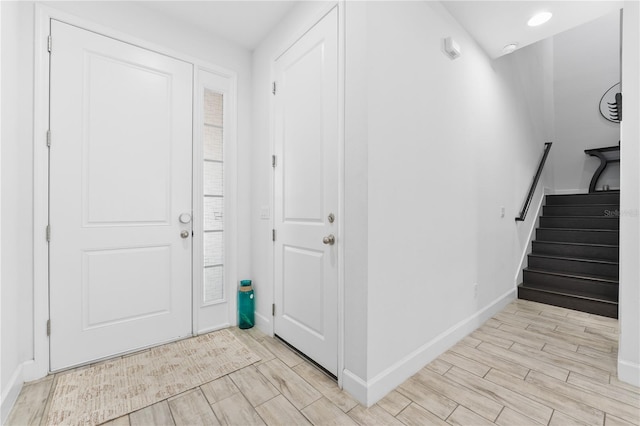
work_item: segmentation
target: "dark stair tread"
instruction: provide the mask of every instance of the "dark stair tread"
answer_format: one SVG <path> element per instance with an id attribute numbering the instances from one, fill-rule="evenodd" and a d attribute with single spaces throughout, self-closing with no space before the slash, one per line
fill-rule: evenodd
<path id="1" fill-rule="evenodd" d="M 593 298 L 577 297 L 573 295 L 562 292 L 555 291 L 541 290 L 520 285 L 517 289 L 519 299 L 535 301 L 541 303 L 589 313 L 612 318 L 618 318 L 618 303 L 614 301 L 610 301 L 597 298 Z"/>
<path id="2" fill-rule="evenodd" d="M 577 221 L 584 220 L 591 220 L 602 223 L 611 222 L 615 223 L 620 221 L 620 216 L 554 216 L 542 215 L 539 219 L 544 219 L 558 221 L 569 221 L 573 220 Z M 593 227 L 582 228 L 578 227 L 572 229 L 612 229 L 610 228 L 597 228 Z M 613 229 L 618 229 L 617 227 Z"/>
<path id="3" fill-rule="evenodd" d="M 600 232 L 619 232 L 619 230 L 617 229 L 599 228 L 572 228 L 552 227 L 537 227 L 537 229 L 546 230 L 550 230 L 557 231 L 561 230 L 566 231 L 578 231 L 593 232 L 591 231 Z"/>
<path id="4" fill-rule="evenodd" d="M 604 244 L 619 245 L 619 230 L 600 230 L 553 228 L 537 228 L 535 232 L 535 241 L 540 242 L 578 242 L 588 244 Z"/>
<path id="5" fill-rule="evenodd" d="M 585 207 L 604 206 L 614 206 L 618 207 L 620 206 L 616 203 L 595 203 L 591 204 L 587 203 L 578 203 L 574 204 L 568 204 L 550 205 L 546 205 L 544 206 L 561 207 Z"/>
<path id="6" fill-rule="evenodd" d="M 619 245 L 615 244 L 605 244 L 598 242 L 572 242 L 569 237 L 559 241 L 533 240 L 531 246 L 532 248 L 530 254 L 538 254 L 550 256 L 554 256 L 602 260 L 619 262 Z M 594 237 L 593 241 L 597 241 Z M 611 243 L 614 241 L 608 241 Z"/>
<path id="7" fill-rule="evenodd" d="M 599 295 L 595 295 L 585 292 L 573 291 L 571 292 L 559 291 L 553 288 L 541 286 L 529 287 L 524 283 L 522 283 L 518 286 L 530 290 L 537 291 L 541 292 L 579 299 L 592 301 L 610 304 L 614 305 L 618 305 L 617 298 L 612 297 L 608 298 L 605 296 Z"/>
<path id="8" fill-rule="evenodd" d="M 518 286 L 518 297 L 520 298 L 616 318 L 618 314 L 619 227 L 620 217 L 615 213 L 619 208 L 620 190 L 610 190 L 576 194 L 550 194 L 545 196 L 545 204 L 536 229 L 536 237 L 532 242 L 532 251 L 528 253 L 530 266 L 524 269 L 524 282 Z"/>
<path id="9" fill-rule="evenodd" d="M 596 243 L 583 243 L 567 241 L 556 241 L 538 240 L 534 240 L 533 242 L 546 244 L 559 245 L 583 246 L 594 247 L 615 248 L 619 248 L 619 245 Z"/>
<path id="10" fill-rule="evenodd" d="M 619 229 L 597 228 L 571 228 L 551 227 L 537 227 L 537 229 L 545 230 L 558 231 L 583 231 L 590 232 L 594 231 L 599 232 L 619 232 Z M 547 216 L 548 219 L 551 216 Z"/>
<path id="11" fill-rule="evenodd" d="M 583 258 L 560 256 L 544 254 L 530 253 L 529 256 L 534 256 L 534 257 L 554 259 L 561 260 L 576 261 L 580 261 L 590 263 L 597 263 L 613 265 L 619 265 L 619 262 L 614 261 L 597 259 Z"/>
<path id="12" fill-rule="evenodd" d="M 589 204 L 619 204 L 620 194 L 616 192 L 607 194 L 603 193 L 591 195 L 585 194 L 559 195 L 545 195 L 545 205 L 566 205 Z"/>
<path id="13" fill-rule="evenodd" d="M 619 279 L 619 263 L 615 262 L 589 259 L 579 258 L 572 258 L 542 255 L 529 254 L 528 259 L 528 264 L 531 268 L 553 271 L 580 274 L 587 276 L 593 276 L 612 279 Z"/>
<path id="14" fill-rule="evenodd" d="M 579 193 L 569 194 L 546 194 L 546 196 L 559 197 L 564 197 L 581 196 L 590 195 L 611 194 L 616 194 L 620 193 L 620 189 L 611 189 L 607 191 L 598 190 L 594 192 Z"/>
<path id="15" fill-rule="evenodd" d="M 542 213 L 542 217 L 580 217 L 619 218 L 620 213 L 618 204 L 604 204 L 578 205 L 568 204 L 566 205 L 547 205 L 543 206 Z"/>
<path id="16" fill-rule="evenodd" d="M 543 218 L 552 218 L 573 219 L 581 219 L 585 218 L 592 219 L 603 219 L 614 220 L 619 219 L 619 216 L 608 216 L 581 215 L 563 216 L 545 215 L 540 216 Z"/>
<path id="17" fill-rule="evenodd" d="M 528 267 L 523 270 L 527 271 L 549 275 L 569 278 L 586 280 L 603 283 L 603 284 L 618 285 L 620 281 L 609 277 L 599 276 L 583 274 L 563 272 L 554 271 L 546 270 L 535 268 Z"/>
<path id="18" fill-rule="evenodd" d="M 557 197 L 562 198 L 571 198 L 576 197 L 578 198 L 586 196 L 596 197 L 600 196 L 611 195 L 620 195 L 620 190 L 615 190 L 603 191 L 599 190 L 599 191 L 588 193 L 564 194 L 547 194 L 544 196 L 555 198 Z"/>

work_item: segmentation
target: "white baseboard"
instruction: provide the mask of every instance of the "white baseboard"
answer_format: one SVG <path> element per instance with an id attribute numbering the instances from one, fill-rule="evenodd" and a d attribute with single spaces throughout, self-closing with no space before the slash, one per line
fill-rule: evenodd
<path id="1" fill-rule="evenodd" d="M 273 330 L 272 321 L 266 317 L 262 315 L 257 312 L 254 313 L 255 322 L 255 326 L 261 331 L 269 336 L 273 336 Z"/>
<path id="2" fill-rule="evenodd" d="M 12 375 L 5 389 L 2 389 L 2 399 L 0 403 L 0 424 L 5 424 L 22 388 L 24 382 L 23 371 L 23 364 L 20 364 Z"/>
<path id="3" fill-rule="evenodd" d="M 489 305 L 468 318 L 460 322 L 425 344 L 368 381 L 365 381 L 348 370 L 343 371 L 343 388 L 363 405 L 370 407 L 426 365 L 435 359 L 470 333 L 475 330 L 487 320 L 500 311 L 515 298 L 515 289 L 512 289 L 498 298 Z"/>
<path id="4" fill-rule="evenodd" d="M 633 385 L 640 388 L 640 364 L 633 363 L 628 361 L 618 360 L 618 379 L 622 381 Z"/>
<path id="5" fill-rule="evenodd" d="M 367 399 L 368 387 L 366 382 L 361 378 L 349 370 L 343 370 L 342 383 L 342 388 L 346 391 L 359 402 L 364 405 L 367 405 Z"/>

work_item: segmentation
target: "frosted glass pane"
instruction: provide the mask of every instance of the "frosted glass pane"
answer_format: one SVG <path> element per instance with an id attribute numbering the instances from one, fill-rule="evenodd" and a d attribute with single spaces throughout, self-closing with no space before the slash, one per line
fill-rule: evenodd
<path id="1" fill-rule="evenodd" d="M 204 231 L 222 231 L 224 226 L 223 213 L 224 203 L 222 198 L 214 197 L 216 198 L 209 197 L 205 197 L 204 202 Z"/>
<path id="2" fill-rule="evenodd" d="M 204 194 L 217 197 L 204 197 L 204 230 L 217 232 L 204 232 L 204 265 L 203 302 L 209 303 L 224 299 L 224 276 L 223 272 L 224 252 L 223 216 L 224 210 L 224 201 L 222 197 L 224 192 L 223 169 L 223 95 L 205 88 L 204 92 L 203 137 L 203 153 L 205 161 L 203 165 L 204 176 L 203 180 Z"/>
<path id="3" fill-rule="evenodd" d="M 204 303 L 213 302 L 224 298 L 224 282 L 223 267 L 221 266 L 205 268 L 204 273 L 203 298 Z"/>
<path id="4" fill-rule="evenodd" d="M 223 255 L 224 251 L 223 245 L 224 243 L 223 232 L 205 232 L 204 235 L 204 266 L 220 265 L 224 263 Z"/>
<path id="5" fill-rule="evenodd" d="M 204 123 L 209 124 L 216 125 L 221 127 L 223 124 L 223 95 L 212 91 L 205 88 L 204 95 Z"/>
<path id="6" fill-rule="evenodd" d="M 223 164 L 215 162 L 204 162 L 204 195 L 223 195 Z"/>
<path id="7" fill-rule="evenodd" d="M 222 128 L 214 127 L 204 125 L 204 158 L 208 160 L 214 160 L 223 161 L 223 133 Z"/>

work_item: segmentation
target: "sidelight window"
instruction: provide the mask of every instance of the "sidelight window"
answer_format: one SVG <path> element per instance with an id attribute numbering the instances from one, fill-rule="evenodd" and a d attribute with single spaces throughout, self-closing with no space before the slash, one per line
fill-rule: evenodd
<path id="1" fill-rule="evenodd" d="M 223 139 L 223 94 L 205 88 L 203 99 L 204 103 L 203 114 L 203 187 L 204 191 L 203 210 L 203 245 L 204 263 L 203 286 L 203 303 L 211 303 L 224 299 L 224 205 L 224 184 Z"/>

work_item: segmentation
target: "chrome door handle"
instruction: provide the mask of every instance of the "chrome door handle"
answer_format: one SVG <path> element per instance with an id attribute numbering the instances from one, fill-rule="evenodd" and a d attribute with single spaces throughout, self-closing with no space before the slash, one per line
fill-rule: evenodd
<path id="1" fill-rule="evenodd" d="M 323 238 L 323 243 L 326 244 L 330 245 L 334 245 L 335 241 L 335 238 L 333 234 L 328 235 Z"/>
<path id="2" fill-rule="evenodd" d="M 187 230 L 182 230 L 180 234 L 181 238 L 185 239 L 188 238 L 189 234 L 189 231 Z"/>

